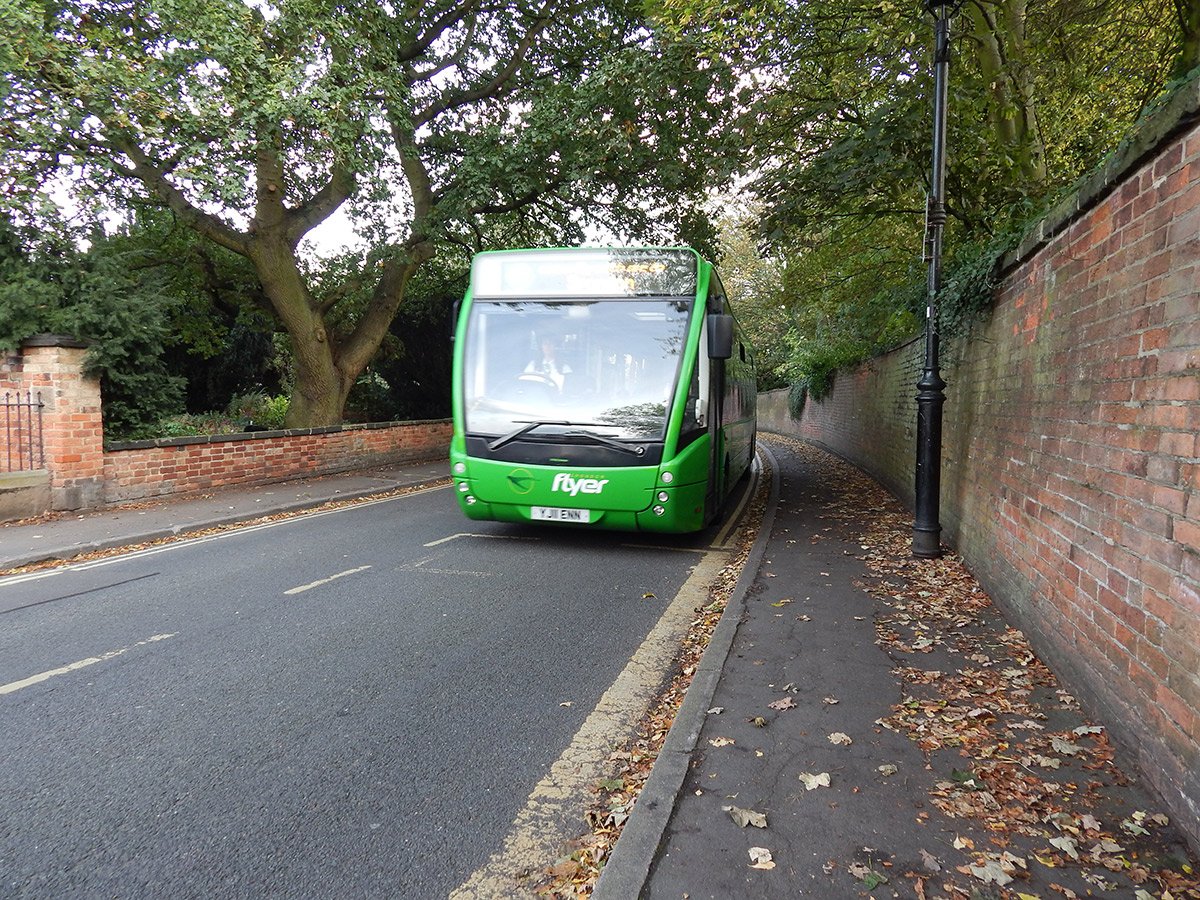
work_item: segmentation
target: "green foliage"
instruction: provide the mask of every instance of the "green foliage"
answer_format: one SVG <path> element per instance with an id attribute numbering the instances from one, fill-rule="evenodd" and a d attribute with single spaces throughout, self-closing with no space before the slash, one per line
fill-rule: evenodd
<path id="1" fill-rule="evenodd" d="M 151 434 L 129 439 L 130 440 L 185 437 L 211 435 L 234 434 L 244 431 L 242 424 L 237 420 L 223 413 L 186 413 L 170 416 L 159 421 Z"/>
<path id="2" fill-rule="evenodd" d="M 786 274 L 781 294 L 789 315 L 789 359 L 777 369 L 818 399 L 829 388 L 832 373 L 905 339 L 922 325 L 926 274 L 921 252 L 931 142 L 932 22 L 920 3 L 833 0 L 815 5 L 769 0 L 750 6 L 719 0 L 655 0 L 654 12 L 680 29 L 704 28 L 711 37 L 710 52 L 730 58 L 755 90 L 740 124 L 752 149 L 750 193 L 762 205 L 758 237 Z M 944 334 L 961 330 L 990 305 L 997 261 L 1015 242 L 1026 219 L 1093 166 L 1118 142 L 1195 42 L 1194 0 L 1145 3 L 1001 0 L 968 0 L 952 24 L 945 249 L 941 324 Z"/>
<path id="3" fill-rule="evenodd" d="M 801 419 L 806 403 L 808 394 L 807 383 L 804 381 L 797 381 L 789 386 L 788 391 L 788 405 L 790 416 L 795 422 Z"/>
<path id="4" fill-rule="evenodd" d="M 647 26 L 640 0 L 609 0 L 588 4 L 552 0 L 534 10 L 521 0 L 449 6 L 439 0 L 342 6 L 308 0 L 255 4 L 234 0 L 171 0 L 146 7 L 108 0 L 65 0 L 39 5 L 1 0 L 0 202 L 27 219 L 39 219 L 48 180 L 64 172 L 75 207 L 97 218 L 139 204 L 161 204 L 204 239 L 246 259 L 254 268 L 266 309 L 289 337 L 293 425 L 338 422 L 350 387 L 372 361 L 419 268 L 448 246 L 477 247 L 501 237 L 528 245 L 579 240 L 594 227 L 631 239 L 694 242 L 706 249 L 713 235 L 696 211 L 710 185 L 733 170 L 741 137 L 729 124 L 740 82 L 728 65 L 702 56 L 690 39 L 659 34 Z M 369 248 L 325 268 L 311 263 L 305 237 L 338 210 L 347 211 Z M 216 348 L 221 334 L 189 333 L 190 346 Z"/>
<path id="5" fill-rule="evenodd" d="M 990 312 L 1000 280 L 1000 268 L 1005 256 L 1016 248 L 1029 225 L 1040 216 L 1040 211 L 1023 220 L 1013 214 L 1014 219 L 995 235 L 957 246 L 944 265 L 941 289 L 938 299 L 939 331 L 944 336 L 961 335 L 968 331 L 972 324 Z M 921 290 L 919 299 L 924 303 L 925 291 Z"/>
<path id="6" fill-rule="evenodd" d="M 37 236 L 0 219 L 0 337 L 0 346 L 12 348 L 36 332 L 64 333 L 91 343 L 86 362 L 87 372 L 100 377 L 106 438 L 127 439 L 151 436 L 158 419 L 182 407 L 183 379 L 168 373 L 163 363 L 163 348 L 171 338 L 169 319 L 172 301 L 155 279 L 143 277 L 140 254 L 99 235 L 85 253 L 66 242 L 37 242 Z"/>
<path id="7" fill-rule="evenodd" d="M 756 245 L 750 220 L 756 217 L 757 210 L 753 207 L 736 215 L 728 210 L 716 220 L 719 236 L 720 253 L 716 260 L 722 281 L 739 322 L 754 351 L 759 391 L 786 386 L 787 346 L 779 337 L 787 331 L 791 321 L 783 290 L 783 263 L 781 259 L 762 253 Z"/>
<path id="8" fill-rule="evenodd" d="M 272 396 L 260 391 L 254 391 L 234 396 L 230 401 L 225 412 L 244 426 L 252 426 L 261 430 L 279 430 L 283 428 L 289 402 L 288 396 L 282 395 Z"/>
<path id="9" fill-rule="evenodd" d="M 198 413 L 186 413 L 168 416 L 156 423 L 151 433 L 144 436 L 166 438 L 192 436 L 234 434 L 248 431 L 282 430 L 289 400 L 286 395 L 270 395 L 261 391 L 251 391 L 232 398 L 224 410 Z"/>

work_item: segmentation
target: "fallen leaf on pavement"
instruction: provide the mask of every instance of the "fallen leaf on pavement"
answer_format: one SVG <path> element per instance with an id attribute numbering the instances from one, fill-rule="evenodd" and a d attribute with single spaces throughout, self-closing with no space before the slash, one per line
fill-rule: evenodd
<path id="1" fill-rule="evenodd" d="M 897 773 L 899 768 L 893 764 L 885 764 L 878 767 L 877 770 L 883 777 L 888 777 Z"/>
<path id="2" fill-rule="evenodd" d="M 1055 736 L 1051 742 L 1053 749 L 1057 752 L 1069 755 L 1075 755 L 1080 753 L 1084 749 L 1078 745 Z"/>
<path id="3" fill-rule="evenodd" d="M 750 867 L 756 869 L 769 870 L 775 868 L 775 864 L 772 860 L 771 852 L 767 848 L 755 847 L 750 847 L 748 852 L 752 862 Z"/>
<path id="4" fill-rule="evenodd" d="M 803 773 L 799 774 L 799 779 L 805 786 L 807 790 L 813 790 L 819 787 L 830 787 L 830 776 L 828 772 L 824 772 L 819 774 Z"/>
<path id="5" fill-rule="evenodd" d="M 789 696 L 768 704 L 769 708 L 780 710 L 793 709 L 797 706 L 790 696 Z"/>
<path id="6" fill-rule="evenodd" d="M 721 748 L 735 744 L 735 740 L 723 737 L 717 737 L 708 741 L 709 744 L 715 748 Z"/>
<path id="7" fill-rule="evenodd" d="M 836 732 L 829 735 L 829 741 L 836 745 L 850 745 L 853 741 L 849 736 L 841 732 Z"/>
<path id="8" fill-rule="evenodd" d="M 875 871 L 865 864 L 859 863 L 851 863 L 848 867 L 848 872 L 855 878 L 864 883 L 868 890 L 872 890 L 880 885 L 888 882 L 888 878 L 884 875 Z"/>
<path id="9" fill-rule="evenodd" d="M 1053 757 L 1049 757 L 1039 754 L 1033 754 L 1030 761 L 1043 768 L 1056 769 L 1060 768 L 1062 761 Z"/>
<path id="10" fill-rule="evenodd" d="M 1052 846 L 1067 853 L 1072 860 L 1078 860 L 1079 856 L 1076 843 L 1073 839 L 1065 836 L 1061 836 L 1048 841 Z"/>
<path id="11" fill-rule="evenodd" d="M 983 863 L 960 868 L 959 870 L 972 875 L 985 883 L 993 883 L 1002 887 L 1012 882 L 1014 878 L 1006 872 L 997 860 L 987 860 Z"/>
<path id="12" fill-rule="evenodd" d="M 767 818 L 765 813 L 741 808 L 736 806 L 726 806 L 721 809 L 728 813 L 733 821 L 740 827 L 744 828 L 748 826 L 753 826 L 759 828 L 767 828 Z"/>

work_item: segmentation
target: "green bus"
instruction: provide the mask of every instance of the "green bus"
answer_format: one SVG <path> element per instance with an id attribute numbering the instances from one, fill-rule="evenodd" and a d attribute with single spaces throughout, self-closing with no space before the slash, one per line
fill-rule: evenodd
<path id="1" fill-rule="evenodd" d="M 567 248 L 484 252 L 475 256 L 455 335 L 451 470 L 460 508 L 471 519 L 524 523 L 538 522 L 632 531 L 691 532 L 708 526 L 753 460 L 756 423 L 756 380 L 753 357 L 733 315 L 714 267 L 690 248 Z"/>

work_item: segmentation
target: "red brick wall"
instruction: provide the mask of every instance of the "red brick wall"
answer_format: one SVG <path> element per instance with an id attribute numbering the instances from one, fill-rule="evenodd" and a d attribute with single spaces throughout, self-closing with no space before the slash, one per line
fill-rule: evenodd
<path id="1" fill-rule="evenodd" d="M 943 375 L 948 383 L 944 419 L 941 519 L 944 537 L 1074 689 L 1138 756 L 1143 774 L 1155 785 L 1181 825 L 1200 843 L 1200 210 L 1200 131 L 1193 106 L 1191 122 L 1141 157 L 1104 187 L 1092 183 L 1060 223 L 1046 223 L 1003 283 L 992 316 L 969 337 L 944 347 Z M 837 378 L 831 396 L 821 404 L 809 401 L 798 423 L 790 419 L 784 392 L 763 396 L 763 426 L 800 434 L 852 460 L 912 502 L 915 458 L 915 393 L 923 346 L 919 340 Z"/>
<path id="2" fill-rule="evenodd" d="M 367 468 L 408 460 L 436 458 L 447 454 L 452 426 L 449 420 L 426 421 L 201 438 L 187 438 L 125 444 L 104 453 L 104 502 L 113 503 L 241 484 L 267 483 L 296 477 Z"/>

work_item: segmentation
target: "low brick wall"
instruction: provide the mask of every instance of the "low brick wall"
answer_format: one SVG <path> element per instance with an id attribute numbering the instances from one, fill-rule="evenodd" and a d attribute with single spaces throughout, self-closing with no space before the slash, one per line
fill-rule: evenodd
<path id="1" fill-rule="evenodd" d="M 1171 117 L 1152 123 L 1154 146 L 1135 145 L 1039 226 L 1011 264 L 991 316 L 967 339 L 946 343 L 942 372 L 947 384 L 942 455 L 941 520 L 944 540 L 958 551 L 979 580 L 1068 684 L 1136 756 L 1146 779 L 1160 792 L 1176 820 L 1200 847 L 1200 81 L 1195 81 Z M 830 449 L 869 472 L 911 505 L 914 496 L 916 385 L 924 348 L 918 340 L 836 378 L 829 398 L 808 402 L 797 421 L 790 416 L 785 391 L 762 396 L 762 427 L 799 435 Z"/>
<path id="2" fill-rule="evenodd" d="M 450 420 L 428 420 L 188 438 L 166 439 L 114 445 L 104 453 L 104 502 L 109 504 L 236 485 L 268 483 L 301 476 L 320 475 L 448 455 L 452 425 Z"/>
<path id="3" fill-rule="evenodd" d="M 84 373 L 86 344 L 64 335 L 37 335 L 23 342 L 19 350 L 0 354 L 0 391 L 29 396 L 43 403 L 33 422 L 41 422 L 38 459 L 26 461 L 22 445 L 8 447 L 9 435 L 0 428 L 0 465 L 10 457 L 19 456 L 23 470 L 38 465 L 39 478 L 10 475 L 0 489 L 0 522 L 36 515 L 52 510 L 73 510 L 241 484 L 263 484 L 298 477 L 370 468 L 412 460 L 448 457 L 452 426 L 450 419 L 369 424 L 124 443 L 104 448 L 99 380 Z"/>

